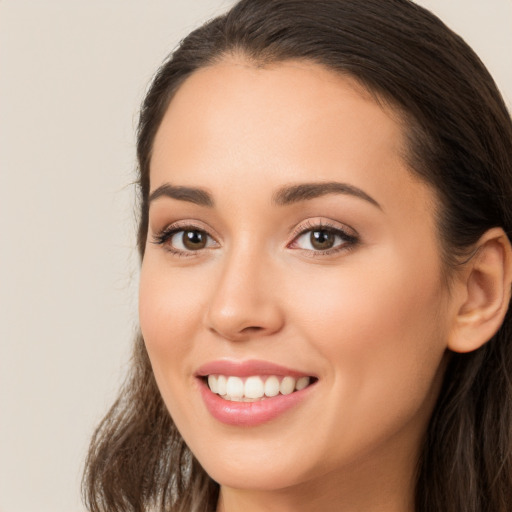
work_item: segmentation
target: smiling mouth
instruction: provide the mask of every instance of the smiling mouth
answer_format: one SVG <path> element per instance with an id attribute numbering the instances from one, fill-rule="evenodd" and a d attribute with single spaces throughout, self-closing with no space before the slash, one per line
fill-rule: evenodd
<path id="1" fill-rule="evenodd" d="M 296 378 L 292 376 L 280 376 L 274 375 L 239 377 L 214 374 L 211 374 L 203 378 L 211 391 L 219 396 L 224 400 L 236 402 L 253 402 L 260 401 L 275 397 L 279 395 L 289 395 L 297 391 L 301 391 L 315 382 L 317 378 L 306 376 Z"/>

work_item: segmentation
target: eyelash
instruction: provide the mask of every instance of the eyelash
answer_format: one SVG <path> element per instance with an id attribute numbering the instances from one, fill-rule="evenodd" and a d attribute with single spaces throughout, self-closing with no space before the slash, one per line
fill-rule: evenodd
<path id="1" fill-rule="evenodd" d="M 286 246 L 291 249 L 299 238 L 308 233 L 324 231 L 342 239 L 342 243 L 334 247 L 324 250 L 316 250 L 296 248 L 298 250 L 310 253 L 311 256 L 315 257 L 331 255 L 344 251 L 352 250 L 358 244 L 359 240 L 358 236 L 349 233 L 340 227 L 324 222 L 317 222 L 309 221 L 293 232 L 293 240 Z M 161 231 L 153 235 L 153 239 L 152 243 L 159 245 L 165 246 L 166 250 L 179 257 L 193 257 L 198 255 L 202 251 L 210 248 L 208 247 L 196 250 L 185 250 L 177 249 L 168 243 L 173 236 L 181 232 L 194 231 L 204 234 L 210 239 L 218 243 L 207 231 L 198 226 L 190 224 L 184 224 L 182 225 L 174 224 L 165 228 Z"/>
<path id="2" fill-rule="evenodd" d="M 292 248 L 299 238 L 308 233 L 319 232 L 326 232 L 342 239 L 342 243 L 334 247 L 324 250 L 296 249 L 308 252 L 311 256 L 316 257 L 326 256 L 353 249 L 359 242 L 358 236 L 349 233 L 344 229 L 340 227 L 324 221 L 319 222 L 315 221 L 307 221 L 305 225 L 300 226 L 294 233 L 292 242 L 287 246 Z"/>
<path id="3" fill-rule="evenodd" d="M 190 224 L 174 224 L 165 228 L 159 232 L 153 235 L 153 239 L 152 243 L 159 245 L 165 246 L 166 249 L 174 255 L 181 257 L 190 257 L 197 256 L 197 253 L 204 249 L 184 251 L 176 248 L 167 242 L 175 235 L 181 232 L 189 232 L 193 231 L 201 233 L 205 235 L 209 238 L 215 240 L 206 230 L 198 226 Z"/>

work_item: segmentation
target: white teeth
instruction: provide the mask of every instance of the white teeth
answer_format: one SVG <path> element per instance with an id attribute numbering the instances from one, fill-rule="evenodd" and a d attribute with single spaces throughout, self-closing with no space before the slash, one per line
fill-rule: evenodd
<path id="1" fill-rule="evenodd" d="M 295 389 L 300 391 L 308 386 L 310 382 L 310 378 L 308 377 L 302 377 L 298 379 L 295 386 Z"/>
<path id="2" fill-rule="evenodd" d="M 244 394 L 244 384 L 241 378 L 233 376 L 229 376 L 227 380 L 226 389 L 226 394 L 232 397 L 232 398 L 236 397 L 241 398 Z"/>
<path id="3" fill-rule="evenodd" d="M 220 395 L 226 395 L 226 389 L 227 381 L 225 376 L 221 375 L 219 375 L 217 379 L 217 389 L 216 393 Z"/>
<path id="4" fill-rule="evenodd" d="M 280 384 L 280 390 L 281 394 L 286 395 L 290 394 L 294 391 L 295 387 L 296 381 L 293 377 L 287 376 L 285 377 L 284 377 Z"/>
<path id="5" fill-rule="evenodd" d="M 280 387 L 278 378 L 274 376 L 268 377 L 265 383 L 264 390 L 265 396 L 269 397 L 273 397 L 278 395 L 279 393 L 279 389 Z"/>
<path id="6" fill-rule="evenodd" d="M 217 379 L 218 378 L 213 375 L 209 375 L 208 378 L 208 384 L 210 388 L 211 391 L 215 393 L 218 393 L 218 388 Z"/>
<path id="7" fill-rule="evenodd" d="M 264 393 L 264 384 L 262 380 L 258 376 L 248 377 L 244 386 L 244 394 L 246 398 L 259 398 L 263 397 Z"/>
<path id="8" fill-rule="evenodd" d="M 252 402 L 269 398 L 274 397 L 280 394 L 287 395 L 305 388 L 310 384 L 310 377 L 301 377 L 297 379 L 291 376 L 280 377 L 276 376 L 270 376 L 266 377 L 254 376 L 247 377 L 244 381 L 241 377 L 218 375 L 209 375 L 207 380 L 210 390 L 227 400 L 241 402 Z"/>

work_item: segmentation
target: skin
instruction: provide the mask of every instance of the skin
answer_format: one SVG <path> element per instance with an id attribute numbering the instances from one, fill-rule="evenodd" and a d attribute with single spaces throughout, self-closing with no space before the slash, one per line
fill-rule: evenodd
<path id="1" fill-rule="evenodd" d="M 155 138 L 150 178 L 152 192 L 164 185 L 199 187 L 212 195 L 213 207 L 161 195 L 150 203 L 148 239 L 140 279 L 140 324 L 159 389 L 181 435 L 210 476 L 222 485 L 218 511 L 277 511 L 413 512 L 414 473 L 420 445 L 440 387 L 453 320 L 460 308 L 460 293 L 448 293 L 442 271 L 441 253 L 434 217 L 436 198 L 433 189 L 414 177 L 405 164 L 402 127 L 393 111 L 378 104 L 353 81 L 315 64 L 294 61 L 258 68 L 237 57 L 198 71 L 183 84 L 171 102 Z M 209 414 L 199 394 L 195 370 L 205 362 L 222 359 L 236 360 L 263 359 L 319 377 L 305 401 L 271 421 L 252 428 L 223 425 Z M 332 193 L 286 205 L 272 204 L 273 195 L 282 187 L 312 182 L 341 182 L 360 189 L 380 205 L 350 194 Z M 181 233 L 162 244 L 154 243 L 159 233 L 171 225 L 201 230 L 209 235 L 207 248 L 192 251 L 180 246 Z M 338 235 L 332 252 L 324 253 L 311 245 L 307 231 L 319 225 L 344 230 L 359 240 L 354 244 Z"/>

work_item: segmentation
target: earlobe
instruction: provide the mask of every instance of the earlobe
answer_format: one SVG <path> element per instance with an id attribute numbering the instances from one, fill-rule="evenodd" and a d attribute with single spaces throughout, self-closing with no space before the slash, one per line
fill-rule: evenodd
<path id="1" fill-rule="evenodd" d="M 501 326 L 510 304 L 512 280 L 512 251 L 510 242 L 504 231 L 500 228 L 494 228 L 489 230 L 482 236 L 477 245 L 475 254 L 466 265 L 463 275 L 463 280 L 457 284 L 464 287 L 463 300 L 461 300 L 447 347 L 453 351 L 462 353 L 474 351 L 482 346 L 491 339 Z"/>

